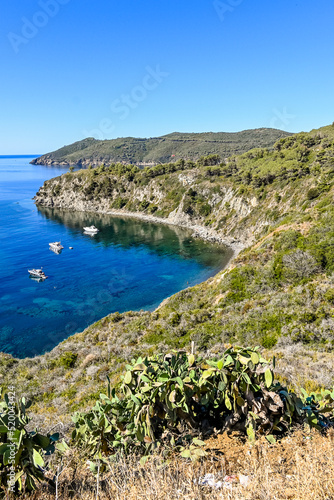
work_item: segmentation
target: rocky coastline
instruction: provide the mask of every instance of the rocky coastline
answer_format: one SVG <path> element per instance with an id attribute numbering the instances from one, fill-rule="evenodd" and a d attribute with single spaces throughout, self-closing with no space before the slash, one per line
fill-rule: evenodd
<path id="1" fill-rule="evenodd" d="M 43 156 L 33 159 L 30 164 L 46 166 L 59 167 L 69 167 L 71 166 L 81 168 L 87 168 L 91 166 L 95 167 L 104 163 L 107 164 L 111 163 L 115 160 L 111 157 L 100 157 L 94 158 L 94 157 L 86 159 L 86 158 L 81 159 L 73 161 L 66 159 L 56 159 L 51 155 L 43 155 Z"/>
<path id="2" fill-rule="evenodd" d="M 218 232 L 212 229 L 208 229 L 200 224 L 194 224 L 186 220 L 174 220 L 173 216 L 166 218 L 157 217 L 153 215 L 145 214 L 138 212 L 132 212 L 120 210 L 110 210 L 108 211 L 104 211 L 98 212 L 106 215 L 127 217 L 139 219 L 140 220 L 154 223 L 171 225 L 191 230 L 193 238 L 199 238 L 214 243 L 218 243 L 230 247 L 233 251 L 235 257 L 247 246 L 241 242 L 233 238 L 224 238 L 219 235 Z"/>
<path id="3" fill-rule="evenodd" d="M 269 223 L 262 214 L 253 221 L 249 219 L 257 211 L 258 203 L 256 198 L 237 193 L 228 183 L 218 188 L 208 180 L 201 180 L 199 169 L 180 173 L 176 172 L 164 180 L 152 179 L 144 185 L 138 185 L 124 177 L 117 177 L 109 173 L 80 170 L 76 172 L 64 174 L 44 183 L 34 198 L 36 205 L 43 207 L 97 214 L 135 218 L 145 221 L 176 226 L 190 230 L 195 237 L 230 247 L 235 256 L 242 250 L 255 242 L 257 234 Z M 210 217 L 200 213 L 197 207 L 188 209 L 189 203 L 189 192 L 196 192 L 205 210 L 210 210 Z M 102 185 L 110 188 L 110 192 L 99 192 Z"/>
<path id="4" fill-rule="evenodd" d="M 182 211 L 182 206 L 180 206 L 169 214 L 166 218 L 140 212 L 121 209 L 114 209 L 106 208 L 106 204 L 102 203 L 98 206 L 81 200 L 77 202 L 69 198 L 67 203 L 56 198 L 47 196 L 41 196 L 40 190 L 34 198 L 36 205 L 51 208 L 96 214 L 133 218 L 152 223 L 176 226 L 181 228 L 185 228 L 191 231 L 194 238 L 200 238 L 207 241 L 220 244 L 229 247 L 233 252 L 234 259 L 242 250 L 248 246 L 247 241 L 243 241 L 231 236 L 222 236 L 219 232 L 212 228 L 208 228 L 201 224 L 198 219 L 195 221 L 189 216 Z"/>

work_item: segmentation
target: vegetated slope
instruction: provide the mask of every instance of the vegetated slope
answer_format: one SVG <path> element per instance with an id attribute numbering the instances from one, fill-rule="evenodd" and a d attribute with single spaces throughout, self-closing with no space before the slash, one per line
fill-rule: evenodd
<path id="1" fill-rule="evenodd" d="M 99 140 L 88 138 L 63 147 L 56 151 L 44 155 L 32 161 L 33 164 L 43 164 L 50 165 L 55 164 L 87 166 L 91 164 L 95 166 L 103 163 L 107 165 L 113 162 L 140 164 L 157 164 L 172 161 L 176 161 L 181 158 L 196 160 L 201 156 L 211 154 L 219 154 L 223 157 L 228 157 L 234 154 L 240 154 L 255 147 L 266 147 L 271 148 L 278 139 L 292 134 L 276 129 L 262 128 L 234 133 L 172 133 L 164 136 L 146 139 L 129 137 L 109 140 Z"/>
<path id="2" fill-rule="evenodd" d="M 37 202 L 51 212 L 66 208 L 99 211 L 115 210 L 146 214 L 154 214 L 177 223 L 205 228 L 212 236 L 239 241 L 249 247 L 242 251 L 229 268 L 204 283 L 180 292 L 168 299 L 154 312 L 132 312 L 112 314 L 63 342 L 51 352 L 33 359 L 17 360 L 8 355 L 1 355 L 1 373 L 3 383 L 14 383 L 18 392 L 34 398 L 35 420 L 49 418 L 52 422 L 57 415 L 64 417 L 77 408 L 91 403 L 104 388 L 107 373 L 116 384 L 120 372 L 128 361 L 140 355 L 186 348 L 194 341 L 197 351 L 209 356 L 222 351 L 227 342 L 248 345 L 261 344 L 264 350 L 278 353 L 278 371 L 280 378 L 295 386 L 304 385 L 309 389 L 333 385 L 334 307 L 334 125 L 313 132 L 300 134 L 279 140 L 272 151 L 258 148 L 215 165 L 220 160 L 214 156 L 199 160 L 195 165 L 182 161 L 141 171 L 133 166 L 115 165 L 65 174 L 45 183 L 36 196 Z"/>

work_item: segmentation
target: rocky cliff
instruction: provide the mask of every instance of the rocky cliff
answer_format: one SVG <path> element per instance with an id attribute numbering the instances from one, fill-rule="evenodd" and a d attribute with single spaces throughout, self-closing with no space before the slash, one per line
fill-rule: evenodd
<path id="1" fill-rule="evenodd" d="M 44 183 L 35 197 L 36 205 L 70 210 L 136 217 L 146 220 L 186 227 L 194 231 L 194 235 L 208 240 L 221 242 L 233 247 L 236 252 L 254 241 L 255 235 L 269 222 L 262 216 L 253 227 L 245 226 L 245 220 L 258 208 L 258 199 L 254 196 L 250 197 L 238 194 L 228 181 L 218 186 L 207 180 L 199 169 L 173 173 L 166 179 L 152 179 L 145 185 L 138 185 L 122 176 L 115 176 L 108 170 L 96 175 L 94 170 L 68 173 Z M 114 187 L 108 194 L 104 192 L 103 188 L 108 183 Z M 94 197 L 90 194 L 92 183 L 94 187 Z"/>

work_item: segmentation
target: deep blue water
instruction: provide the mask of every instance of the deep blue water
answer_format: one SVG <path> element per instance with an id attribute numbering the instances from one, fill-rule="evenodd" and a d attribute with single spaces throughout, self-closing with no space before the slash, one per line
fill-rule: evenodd
<path id="1" fill-rule="evenodd" d="M 163 299 L 184 288 L 207 279 L 225 266 L 232 253 L 219 246 L 193 239 L 187 230 L 163 225 L 142 222 L 132 219 L 43 208 L 39 210 L 31 199 L 45 180 L 62 174 L 68 169 L 30 165 L 31 157 L 0 157 L 0 158 L 0 350 L 18 357 L 33 356 L 49 350 L 73 333 L 81 331 L 90 324 L 112 312 L 155 308 Z M 42 282 L 36 282 L 29 277 L 28 268 L 44 268 L 48 279 Z M 49 250 L 49 242 L 60 240 L 65 248 L 59 256 Z M 95 237 L 83 233 L 83 226 L 95 224 L 101 230 Z"/>

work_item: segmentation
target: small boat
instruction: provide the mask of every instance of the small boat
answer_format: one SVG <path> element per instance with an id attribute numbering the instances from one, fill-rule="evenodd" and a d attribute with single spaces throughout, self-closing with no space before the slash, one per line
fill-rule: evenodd
<path id="1" fill-rule="evenodd" d="M 34 269 L 28 270 L 29 273 L 32 278 L 35 278 L 42 279 L 42 280 L 47 278 L 47 277 L 42 269 L 42 268 L 40 269 Z"/>
<path id="2" fill-rule="evenodd" d="M 31 280 L 35 282 L 39 282 L 37 283 L 44 281 L 45 278 L 37 277 L 31 275 L 29 276 L 30 280 Z"/>
<path id="3" fill-rule="evenodd" d="M 85 232 L 90 233 L 95 233 L 99 232 L 99 228 L 98 230 L 93 224 L 92 226 L 86 227 L 83 228 Z"/>
<path id="4" fill-rule="evenodd" d="M 59 242 L 55 242 L 49 243 L 50 249 L 56 253 L 60 253 L 64 247 L 62 246 L 60 240 Z"/>

